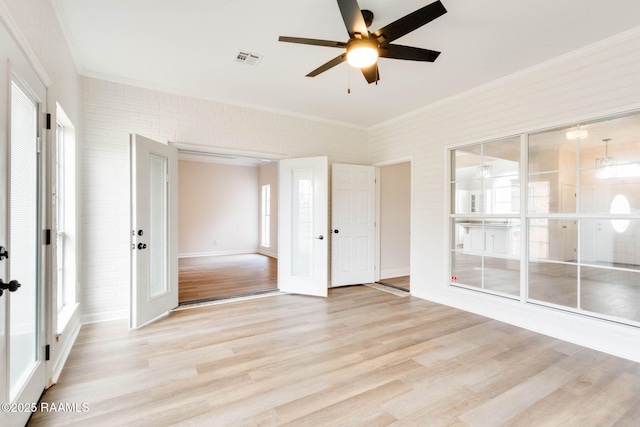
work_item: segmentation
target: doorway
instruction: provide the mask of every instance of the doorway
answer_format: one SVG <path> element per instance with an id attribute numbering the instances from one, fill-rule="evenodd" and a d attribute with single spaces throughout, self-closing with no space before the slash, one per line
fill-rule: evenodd
<path id="1" fill-rule="evenodd" d="M 227 201 L 223 198 L 200 194 L 192 188 L 179 192 L 179 181 L 184 187 L 189 181 L 175 177 L 180 175 L 177 144 L 164 144 L 132 133 L 131 138 L 131 158 L 132 184 L 131 195 L 132 228 L 131 292 L 132 298 L 130 322 L 132 328 L 141 327 L 166 313 L 179 305 L 179 272 L 178 261 L 180 232 L 178 224 L 180 197 L 189 192 L 197 195 L 190 212 L 200 213 L 206 204 L 212 201 L 221 204 Z M 327 297 L 329 286 L 328 240 L 329 224 L 329 165 L 327 156 L 285 159 L 281 156 L 277 158 L 277 180 L 279 198 L 276 225 L 282 225 L 272 236 L 278 236 L 277 288 L 272 291 Z M 205 234 L 211 216 L 205 215 L 205 221 L 195 227 L 197 240 L 215 244 L 217 239 Z M 253 217 L 235 227 L 224 224 L 234 232 L 242 231 L 243 227 L 251 226 L 257 218 Z M 158 252 L 155 268 L 146 268 L 151 264 L 139 262 Z M 158 281 L 151 276 L 169 279 L 159 292 L 153 292 Z M 197 154 L 231 158 L 242 154 L 226 155 L 190 151 L 186 154 Z M 219 179 L 222 183 L 240 193 L 235 186 L 235 180 Z M 171 306 L 160 307 L 155 301 L 171 299 Z M 374 197 L 369 196 L 366 211 L 373 210 Z M 166 214 L 167 221 L 157 221 L 158 211 L 162 217 Z M 192 256 L 220 255 L 197 252 Z M 211 184 L 212 180 L 198 179 L 199 183 Z M 370 174 L 355 174 L 363 179 Z M 333 203 L 342 203 L 343 198 L 339 197 Z M 138 321 L 143 313 L 146 321 Z M 272 157 L 263 161 L 270 162 L 276 159 Z M 161 226 L 168 221 L 171 227 Z M 273 224 L 265 219 L 262 224 Z M 366 283 L 358 280 L 351 284 Z M 151 168 L 156 163 L 162 167 Z M 361 208 L 354 211 L 362 213 Z"/>
<path id="2" fill-rule="evenodd" d="M 379 210 L 378 214 L 379 222 L 379 268 L 380 275 L 378 283 L 405 291 L 410 291 L 411 228 L 411 160 L 402 160 L 378 166 Z"/>
<path id="3" fill-rule="evenodd" d="M 179 293 L 178 302 L 182 305 L 277 291 L 277 210 L 278 162 L 247 157 L 180 151 L 178 157 L 179 183 L 179 227 L 178 238 Z"/>

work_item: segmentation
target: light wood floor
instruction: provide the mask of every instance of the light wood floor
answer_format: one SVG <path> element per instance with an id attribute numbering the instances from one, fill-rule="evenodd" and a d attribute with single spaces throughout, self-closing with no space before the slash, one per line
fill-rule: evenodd
<path id="1" fill-rule="evenodd" d="M 388 285 L 404 290 L 408 292 L 410 291 L 410 276 L 403 276 L 399 277 L 390 278 L 382 279 L 377 283 Z"/>
<path id="2" fill-rule="evenodd" d="M 44 394 L 43 402 L 88 403 L 88 413 L 35 413 L 31 426 L 165 426 L 170 425 L 237 426 L 373 426 L 396 425 L 419 426 L 638 426 L 640 418 L 640 364 L 577 346 L 483 317 L 412 297 L 400 297 L 363 286 L 330 289 L 329 298 L 282 295 L 176 312 L 140 330 L 128 330 L 124 321 L 84 325 L 58 383 Z"/>
<path id="3" fill-rule="evenodd" d="M 244 254 L 240 255 L 213 256 L 179 259 L 179 303 L 208 300 L 249 294 L 277 289 L 277 260 L 273 258 L 259 254 Z"/>

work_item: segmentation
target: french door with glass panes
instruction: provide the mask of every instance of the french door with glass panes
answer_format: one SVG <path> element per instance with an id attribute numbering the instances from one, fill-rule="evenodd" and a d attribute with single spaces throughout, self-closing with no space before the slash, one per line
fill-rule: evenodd
<path id="1" fill-rule="evenodd" d="M 16 426 L 25 424 L 30 414 L 30 405 L 37 402 L 46 384 L 44 328 L 45 308 L 42 284 L 43 255 L 41 236 L 42 222 L 41 191 L 41 179 L 43 123 L 46 89 L 4 26 L 0 25 L 0 85 L 0 173 L 0 274 L 2 293 L 0 297 L 0 355 L 2 366 L 0 370 L 0 401 L 5 405 L 0 413 L 0 425 Z"/>
<path id="2" fill-rule="evenodd" d="M 138 328 L 152 321 L 178 305 L 178 266 L 177 243 L 178 217 L 177 148 L 137 135 L 131 135 L 130 143 L 132 180 L 131 187 L 131 297 L 130 327 Z"/>

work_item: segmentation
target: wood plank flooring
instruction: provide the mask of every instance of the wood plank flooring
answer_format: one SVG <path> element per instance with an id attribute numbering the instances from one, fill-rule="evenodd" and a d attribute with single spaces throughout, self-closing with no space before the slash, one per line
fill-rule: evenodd
<path id="1" fill-rule="evenodd" d="M 179 303 L 208 300 L 249 294 L 277 289 L 277 259 L 259 254 L 243 254 L 241 255 L 233 255 L 183 258 L 179 258 Z"/>
<path id="2" fill-rule="evenodd" d="M 330 288 L 329 298 L 282 295 L 174 312 L 141 330 L 128 330 L 124 320 L 83 326 L 58 383 L 45 393 L 43 402 L 88 403 L 89 411 L 73 413 L 35 413 L 30 426 L 167 426 L 172 425 L 235 426 L 504 426 L 639 426 L 640 414 L 640 364 L 634 363 L 469 313 L 411 297 L 400 297 L 364 286 Z"/>
<path id="3" fill-rule="evenodd" d="M 399 277 L 381 279 L 378 283 L 392 286 L 408 292 L 410 291 L 410 276 L 403 276 Z"/>

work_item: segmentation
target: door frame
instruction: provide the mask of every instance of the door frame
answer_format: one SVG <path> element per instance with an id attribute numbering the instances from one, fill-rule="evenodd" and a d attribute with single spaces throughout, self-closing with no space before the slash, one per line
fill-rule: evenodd
<path id="1" fill-rule="evenodd" d="M 375 236 L 375 280 L 380 281 L 381 250 L 380 243 L 380 168 L 396 164 L 410 162 L 411 174 L 410 192 L 411 196 L 410 207 L 410 258 L 409 263 L 410 269 L 413 264 L 414 248 L 414 222 L 413 218 L 414 202 L 414 177 L 415 173 L 414 160 L 414 155 L 401 157 L 372 163 L 371 165 L 376 167 L 375 204 L 376 225 Z M 224 157 L 235 157 L 260 158 L 278 162 L 283 159 L 291 158 L 291 156 L 281 153 L 265 152 L 246 150 L 236 150 L 232 149 L 169 141 L 168 144 L 178 148 L 178 154 L 185 153 L 199 155 L 216 155 Z M 279 222 L 278 229 L 282 226 Z M 329 162 L 330 168 L 333 162 Z M 331 200 L 330 194 L 328 199 Z"/>
<path id="2" fill-rule="evenodd" d="M 168 144 L 178 149 L 178 157 L 181 154 L 186 154 L 200 156 L 214 156 L 230 158 L 263 159 L 265 160 L 279 162 L 280 160 L 288 158 L 288 156 L 283 154 L 244 150 L 235 150 L 231 149 L 176 142 L 169 141 Z M 278 228 L 281 226 L 278 223 Z M 178 282 L 178 289 L 179 287 L 179 280 Z"/>
<path id="3" fill-rule="evenodd" d="M 411 269 L 414 262 L 413 258 L 414 250 L 414 222 L 413 218 L 414 204 L 414 176 L 415 172 L 414 163 L 414 155 L 410 155 L 402 157 L 376 162 L 372 164 L 376 169 L 376 214 L 375 258 L 376 265 L 375 278 L 376 282 L 380 281 L 381 269 L 381 238 L 380 231 L 382 226 L 381 221 L 381 202 L 380 198 L 381 176 L 380 169 L 385 166 L 390 166 L 402 163 L 410 163 L 410 210 L 409 214 L 410 220 L 410 235 L 409 260 L 410 278 L 411 276 Z M 411 284 L 409 288 L 411 291 Z"/>

